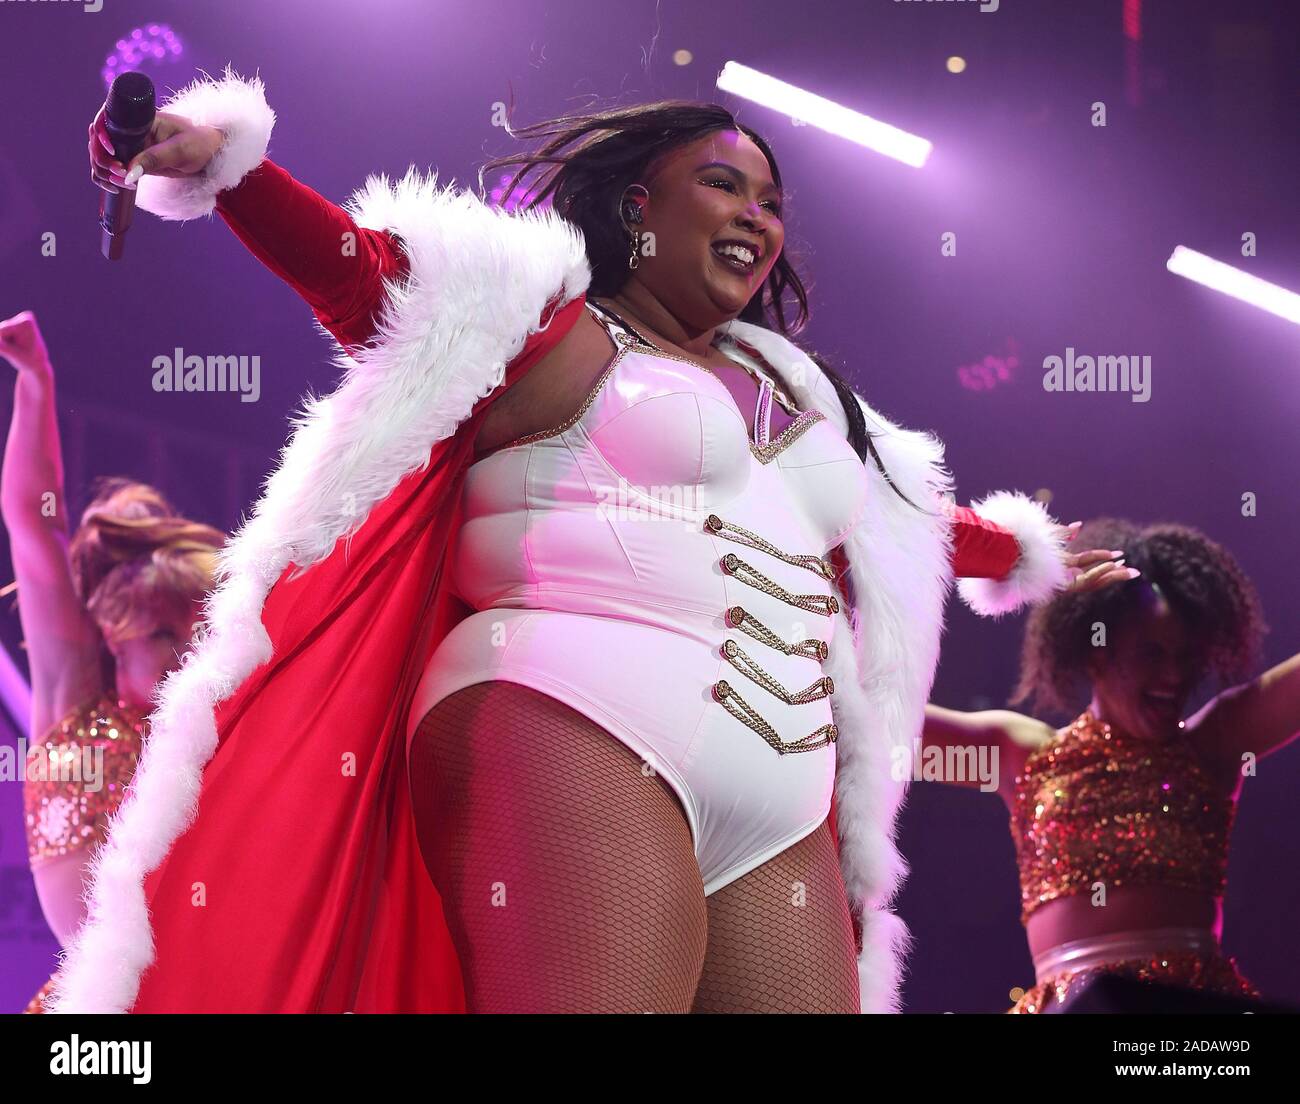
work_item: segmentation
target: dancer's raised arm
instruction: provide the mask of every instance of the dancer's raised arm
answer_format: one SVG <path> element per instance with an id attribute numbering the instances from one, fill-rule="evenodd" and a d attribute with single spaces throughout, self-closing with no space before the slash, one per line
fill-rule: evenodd
<path id="1" fill-rule="evenodd" d="M 1263 758 L 1300 737 L 1300 653 L 1271 668 L 1252 680 L 1222 691 L 1184 725 L 1204 753 L 1245 777 L 1244 765 L 1248 757 Z"/>
<path id="2" fill-rule="evenodd" d="M 34 314 L 27 310 L 0 323 L 0 355 L 17 370 L 13 410 L 0 478 L 0 510 L 9 539 L 18 595 L 18 608 L 31 679 L 30 741 L 38 741 L 69 710 L 85 700 L 96 700 L 105 686 L 100 660 L 102 644 L 101 632 L 76 593 L 68 552 L 70 542 L 61 451 L 54 401 L 54 373 Z M 83 914 L 81 899 L 89 851 L 77 849 L 33 865 L 33 876 L 43 913 L 61 945 L 67 945 Z"/>
<path id="3" fill-rule="evenodd" d="M 923 753 L 935 749 L 969 753 L 985 746 L 997 749 L 996 772 L 996 788 L 999 795 L 1010 806 L 1014 791 L 1014 781 L 1028 755 L 1055 738 L 1056 733 L 1049 725 L 1013 711 L 1000 709 L 966 712 L 926 704 L 923 731 Z M 971 772 L 958 776 L 944 776 L 941 781 L 983 789 L 984 780 Z"/>
<path id="4" fill-rule="evenodd" d="M 68 555 L 69 533 L 61 451 L 54 399 L 54 373 L 34 314 L 27 310 L 0 323 L 0 355 L 17 370 L 13 410 L 0 478 L 0 512 L 8 534 L 18 593 L 19 612 L 32 683 L 31 739 L 37 738 L 71 707 L 101 693 L 103 676 L 100 664 L 102 636 L 75 591 Z"/>

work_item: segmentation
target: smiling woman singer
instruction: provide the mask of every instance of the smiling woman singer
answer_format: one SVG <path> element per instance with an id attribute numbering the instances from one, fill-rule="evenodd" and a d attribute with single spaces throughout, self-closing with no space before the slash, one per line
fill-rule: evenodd
<path id="1" fill-rule="evenodd" d="M 953 573 L 983 577 L 979 612 L 997 615 L 1094 576 L 1106 554 L 1065 552 L 1070 531 L 1021 494 L 1000 491 L 975 508 L 952 506 L 940 442 L 881 417 L 834 370 L 787 339 L 808 319 L 807 294 L 786 253 L 781 178 L 768 143 L 718 105 L 673 101 L 563 118 L 517 133 L 551 139 L 521 163 L 510 189 L 544 165 L 554 169 L 526 209 L 507 213 L 413 170 L 398 182 L 375 176 L 341 209 L 265 157 L 273 119 L 260 81 L 199 80 L 165 107 L 138 165 L 138 205 L 173 220 L 217 211 L 255 255 L 299 292 L 337 342 L 344 383 L 308 408 L 250 522 L 233 541 L 230 582 L 189 684 L 174 685 L 175 741 L 202 744 L 216 702 L 216 749 L 194 825 L 182 834 L 160 827 L 163 864 L 121 842 L 120 869 L 138 871 L 154 922 L 117 948 L 140 968 L 106 985 L 99 932 L 74 951 L 60 990 L 69 1007 L 132 1007 L 136 1010 L 846 1011 L 895 1009 L 906 931 L 887 906 L 903 872 L 892 838 L 900 787 L 890 778 L 889 751 L 918 733 Z M 95 120 L 89 133 L 94 177 L 102 188 L 130 186 Z M 231 888 L 202 911 L 184 906 L 185 889 L 199 867 Z M 96 893 L 131 908 L 143 892 L 129 877 L 106 874 Z"/>

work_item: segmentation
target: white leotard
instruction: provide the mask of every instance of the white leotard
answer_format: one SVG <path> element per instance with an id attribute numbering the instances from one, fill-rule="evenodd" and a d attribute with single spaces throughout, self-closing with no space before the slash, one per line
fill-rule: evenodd
<path id="1" fill-rule="evenodd" d="M 689 821 L 706 894 L 711 894 L 814 831 L 828 815 L 835 770 L 832 713 L 821 661 L 826 649 L 849 645 L 834 634 L 839 601 L 827 557 L 861 515 L 869 485 L 863 465 L 843 434 L 818 411 L 805 411 L 764 448 L 753 443 L 727 386 L 707 369 L 645 343 L 587 303 L 614 341 L 616 351 L 579 411 L 565 426 L 517 440 L 471 465 L 465 478 L 463 523 L 449 561 L 454 591 L 476 611 L 440 641 L 415 695 L 408 738 L 431 707 L 456 690 L 491 679 L 522 683 L 570 705 L 637 752 L 677 793 Z M 772 370 L 726 340 L 718 349 L 770 377 Z M 759 440 L 768 434 L 764 389 L 760 389 Z"/>

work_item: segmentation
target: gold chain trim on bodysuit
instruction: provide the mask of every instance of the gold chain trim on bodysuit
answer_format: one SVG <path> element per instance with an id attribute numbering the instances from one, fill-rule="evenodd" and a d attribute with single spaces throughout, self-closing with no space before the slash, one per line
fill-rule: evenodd
<path id="1" fill-rule="evenodd" d="M 741 606 L 737 605 L 726 610 L 725 619 L 728 627 L 737 628 L 759 641 L 788 655 L 795 655 L 823 661 L 828 657 L 829 652 L 828 645 L 823 641 L 811 638 L 789 645 L 777 634 L 767 627 Z"/>
<path id="2" fill-rule="evenodd" d="M 788 413 L 797 416 L 770 442 L 762 446 L 757 445 L 748 432 L 747 441 L 752 455 L 766 465 L 797 440 L 813 425 L 825 419 L 825 414 L 816 409 L 798 413 L 797 408 L 775 387 L 772 394 Z M 588 299 L 588 303 L 594 309 L 612 317 L 621 329 L 614 332 L 602 321 L 607 333 L 625 349 L 672 361 L 689 364 L 706 372 L 725 387 L 725 382 L 708 366 L 690 358 L 669 353 L 649 341 L 613 311 Z M 739 361 L 728 359 L 756 379 L 753 369 Z"/>
<path id="3" fill-rule="evenodd" d="M 782 587 L 733 553 L 727 553 L 720 562 L 725 573 L 786 603 L 816 614 L 829 617 L 840 610 L 838 599 L 833 595 L 806 594 L 796 595 Z"/>
<path id="4" fill-rule="evenodd" d="M 760 446 L 750 441 L 751 452 L 763 465 L 768 463 L 802 436 L 805 431 L 818 422 L 824 420 L 825 416 L 821 411 L 812 410 L 800 414 L 784 428 L 778 436 L 765 446 Z"/>
<path id="5" fill-rule="evenodd" d="M 561 423 L 553 428 L 538 431 L 516 438 L 480 457 L 478 462 L 497 453 L 553 438 L 568 430 L 584 417 L 625 355 L 634 350 L 632 345 L 620 342 L 620 346 L 609 360 L 588 392 L 579 408 Z"/>
<path id="6" fill-rule="evenodd" d="M 771 724 L 743 699 L 727 680 L 718 680 L 712 688 L 713 697 L 735 717 L 758 734 L 780 754 L 810 751 L 835 743 L 839 732 L 835 724 L 824 725 L 809 735 L 791 743 L 783 742 Z M 803 690 L 792 693 L 745 652 L 735 640 L 727 638 L 721 648 L 722 656 L 745 676 L 788 705 L 816 702 L 835 693 L 833 680 L 825 675 Z M 741 581 L 798 608 L 828 616 L 839 611 L 839 601 L 834 595 L 795 595 L 730 552 L 721 559 L 722 570 Z M 813 555 L 787 553 L 756 533 L 711 514 L 705 520 L 705 529 L 710 533 L 768 553 L 781 561 L 805 568 L 833 582 L 837 570 L 829 560 Z M 790 645 L 741 606 L 735 605 L 724 611 L 726 626 L 739 629 L 776 651 L 823 661 L 830 653 L 826 642 L 810 638 Z"/>
<path id="7" fill-rule="evenodd" d="M 823 725 L 807 736 L 792 742 L 783 742 L 770 724 L 748 705 L 728 682 L 721 680 L 713 685 L 713 696 L 732 715 L 759 734 L 769 745 L 781 755 L 811 751 L 835 743 L 838 736 L 838 727 L 834 724 Z"/>
<path id="8" fill-rule="evenodd" d="M 787 704 L 804 704 L 819 700 L 834 693 L 833 680 L 828 676 L 821 677 L 804 690 L 792 694 L 772 676 L 762 668 L 733 640 L 727 638 L 722 647 L 722 655 L 739 671 Z"/>
<path id="9" fill-rule="evenodd" d="M 808 554 L 789 554 L 781 550 L 757 534 L 730 522 L 725 521 L 715 514 L 710 514 L 705 520 L 705 527 L 716 535 L 763 551 L 792 565 L 804 567 L 833 582 L 836 577 L 835 567 L 828 559 Z M 732 529 L 733 533 L 724 532 L 724 529 Z"/>

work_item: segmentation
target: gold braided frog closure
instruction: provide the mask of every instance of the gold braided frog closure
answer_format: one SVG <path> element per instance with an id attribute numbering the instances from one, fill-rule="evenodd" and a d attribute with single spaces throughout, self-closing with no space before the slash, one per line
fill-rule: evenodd
<path id="1" fill-rule="evenodd" d="M 788 645 L 781 637 L 766 626 L 741 606 L 737 605 L 728 608 L 725 615 L 725 621 L 728 627 L 737 628 L 759 641 L 783 653 L 823 661 L 828 658 L 829 650 L 826 642 L 810 638 Z"/>
<path id="2" fill-rule="evenodd" d="M 840 610 L 839 602 L 835 596 L 814 594 L 796 595 L 787 590 L 732 553 L 727 553 L 720 562 L 723 572 L 786 603 L 816 614 L 829 617 Z"/>
<path id="3" fill-rule="evenodd" d="M 728 712 L 761 736 L 765 742 L 781 755 L 812 751 L 836 743 L 839 728 L 833 723 L 821 726 L 810 734 L 796 741 L 787 743 L 782 741 L 770 724 L 748 705 L 729 683 L 720 679 L 713 685 L 712 692 L 714 698 L 721 703 Z"/>
<path id="4" fill-rule="evenodd" d="M 793 554 L 787 553 L 776 547 L 756 533 L 724 520 L 715 514 L 709 514 L 704 523 L 706 529 L 718 536 L 764 551 L 785 562 L 808 569 L 830 581 L 835 581 L 836 571 L 834 565 L 825 558 L 808 554 Z M 731 530 L 730 534 L 723 530 Z"/>
<path id="5" fill-rule="evenodd" d="M 791 693 L 759 665 L 733 640 L 727 638 L 721 649 L 723 656 L 743 674 L 787 704 L 807 704 L 829 696 L 834 693 L 834 682 L 829 676 L 823 676 L 802 691 Z"/>

